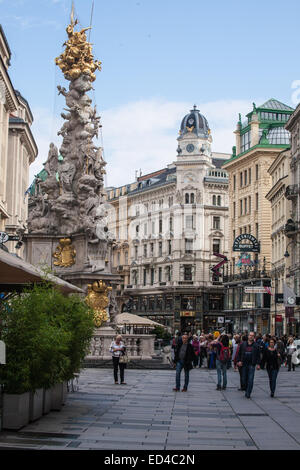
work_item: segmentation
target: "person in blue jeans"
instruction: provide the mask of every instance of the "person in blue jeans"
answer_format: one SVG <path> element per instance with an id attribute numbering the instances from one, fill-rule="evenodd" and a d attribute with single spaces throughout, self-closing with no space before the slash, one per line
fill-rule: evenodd
<path id="1" fill-rule="evenodd" d="M 183 368 L 185 375 L 184 384 L 182 392 L 186 392 L 188 387 L 189 381 L 189 372 L 193 367 L 192 363 L 195 358 L 194 348 L 190 342 L 189 343 L 188 335 L 184 334 L 182 337 L 182 341 L 178 343 L 178 345 L 175 350 L 175 354 L 174 361 L 176 364 L 176 387 L 172 390 L 176 391 L 180 391 L 180 377 Z"/>
<path id="2" fill-rule="evenodd" d="M 266 363 L 266 368 L 269 378 L 269 383 L 270 387 L 271 397 L 274 397 L 275 390 L 277 377 L 280 366 L 281 360 L 281 356 L 278 350 L 279 349 L 275 349 L 275 342 L 274 338 L 269 340 L 269 345 L 264 351 L 261 363 L 263 369 Z"/>
<path id="3" fill-rule="evenodd" d="M 217 386 L 217 390 L 221 390 L 221 388 L 225 391 L 227 384 L 227 372 L 228 362 L 230 358 L 229 337 L 224 333 L 215 344 L 216 346 L 216 361 L 217 377 L 218 381 Z M 222 376 L 223 378 L 223 387 L 222 384 Z"/>
<path id="4" fill-rule="evenodd" d="M 246 398 L 250 398 L 252 392 L 254 380 L 255 368 L 260 369 L 260 364 L 261 360 L 260 353 L 260 349 L 259 345 L 255 341 L 255 332 L 250 332 L 248 336 L 248 340 L 242 343 L 239 349 L 237 366 L 242 368 L 242 379 L 243 389 L 245 389 L 245 394 Z"/>

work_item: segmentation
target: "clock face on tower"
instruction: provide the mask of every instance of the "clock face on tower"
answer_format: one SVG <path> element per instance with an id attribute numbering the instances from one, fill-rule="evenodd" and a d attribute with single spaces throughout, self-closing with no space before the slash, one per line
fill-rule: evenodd
<path id="1" fill-rule="evenodd" d="M 195 147 L 194 146 L 193 144 L 188 144 L 186 148 L 187 152 L 191 153 L 192 152 L 193 152 Z"/>

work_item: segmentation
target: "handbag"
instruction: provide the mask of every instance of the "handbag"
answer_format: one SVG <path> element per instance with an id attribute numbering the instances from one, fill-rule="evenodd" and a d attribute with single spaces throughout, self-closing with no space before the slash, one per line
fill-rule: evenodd
<path id="1" fill-rule="evenodd" d="M 119 363 L 126 364 L 130 361 L 129 360 L 127 353 L 124 353 L 123 355 L 119 357 Z"/>

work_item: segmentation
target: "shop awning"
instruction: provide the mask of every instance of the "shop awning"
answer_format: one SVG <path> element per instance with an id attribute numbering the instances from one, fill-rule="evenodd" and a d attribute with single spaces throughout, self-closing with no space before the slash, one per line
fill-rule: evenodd
<path id="1" fill-rule="evenodd" d="M 165 327 L 165 326 L 161 324 L 144 317 L 143 317 L 133 314 L 127 312 L 123 312 L 123 313 L 116 315 L 116 317 L 115 321 L 117 325 L 127 326 L 146 327 L 151 327 L 160 326 Z"/>
<path id="2" fill-rule="evenodd" d="M 43 281 L 46 275 L 38 268 L 18 257 L 1 249 L 0 250 L 0 287 L 1 291 L 6 291 L 21 290 L 25 287 L 33 283 L 38 283 Z M 53 275 L 49 274 L 46 279 L 59 288 L 63 293 L 84 293 L 83 290 Z"/>

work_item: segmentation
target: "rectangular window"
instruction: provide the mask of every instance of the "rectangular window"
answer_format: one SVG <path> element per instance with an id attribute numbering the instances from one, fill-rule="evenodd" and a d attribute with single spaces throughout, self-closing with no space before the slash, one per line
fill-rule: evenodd
<path id="1" fill-rule="evenodd" d="M 144 235 L 147 236 L 147 223 L 145 223 L 144 226 Z"/>
<path id="2" fill-rule="evenodd" d="M 234 175 L 233 178 L 233 189 L 236 190 L 236 175 Z"/>
<path id="3" fill-rule="evenodd" d="M 255 196 L 256 198 L 256 210 L 260 209 L 259 208 L 259 195 L 257 192 Z"/>
<path id="4" fill-rule="evenodd" d="M 145 243 L 144 248 L 144 257 L 147 257 L 147 246 Z"/>
<path id="5" fill-rule="evenodd" d="M 216 229 L 220 229 L 220 218 L 221 217 L 215 216 L 213 218 L 213 228 Z"/>
<path id="6" fill-rule="evenodd" d="M 128 265 L 128 253 L 126 250 L 125 255 L 125 265 Z"/>
<path id="7" fill-rule="evenodd" d="M 240 200 L 240 216 L 244 215 L 243 214 L 243 200 Z"/>
<path id="8" fill-rule="evenodd" d="M 169 222 L 169 230 L 172 231 L 173 231 L 173 217 L 170 217 Z"/>
<path id="9" fill-rule="evenodd" d="M 213 239 L 213 253 L 220 253 L 220 239 Z"/>
<path id="10" fill-rule="evenodd" d="M 172 253 L 172 241 L 170 240 L 168 240 L 168 255 L 171 255 Z"/>
<path id="11" fill-rule="evenodd" d="M 155 221 L 152 221 L 152 234 L 155 234 Z"/>
<path id="12" fill-rule="evenodd" d="M 259 225 L 260 224 L 256 223 L 256 238 L 258 241 L 259 237 Z"/>
<path id="13" fill-rule="evenodd" d="M 162 282 L 162 267 L 159 267 L 159 274 L 158 272 L 159 276 L 159 282 Z"/>
<path id="14" fill-rule="evenodd" d="M 247 198 L 245 198 L 244 201 L 244 214 L 247 214 Z"/>
<path id="15" fill-rule="evenodd" d="M 185 265 L 184 268 L 184 280 L 187 281 L 192 281 L 192 266 L 189 265 Z"/>
<path id="16" fill-rule="evenodd" d="M 248 173 L 248 181 L 250 185 L 251 183 L 251 168 L 249 168 Z"/>
<path id="17" fill-rule="evenodd" d="M 152 242 L 150 245 L 150 255 L 153 256 L 154 252 L 154 245 Z"/>
<path id="18" fill-rule="evenodd" d="M 257 163 L 255 166 L 255 170 L 256 180 L 258 180 L 259 176 L 259 166 Z"/>
<path id="19" fill-rule="evenodd" d="M 163 229 L 162 226 L 162 220 L 160 217 L 159 222 L 159 234 L 161 234 Z"/>
<path id="20" fill-rule="evenodd" d="M 160 256 L 161 258 L 162 254 L 162 242 L 159 242 L 159 252 L 158 256 Z"/>
<path id="21" fill-rule="evenodd" d="M 244 173 L 240 172 L 240 187 L 244 186 L 243 185 L 243 174 Z"/>
<path id="22" fill-rule="evenodd" d="M 193 249 L 193 239 L 185 239 L 185 252 L 188 253 L 192 253 Z"/>
<path id="23" fill-rule="evenodd" d="M 244 184 L 246 187 L 247 183 L 247 170 L 245 170 L 244 173 Z"/>
<path id="24" fill-rule="evenodd" d="M 236 214 L 236 202 L 233 202 L 233 218 L 235 218 Z"/>
<path id="25" fill-rule="evenodd" d="M 186 227 L 187 229 L 191 229 L 195 228 L 193 226 L 193 216 L 191 215 L 187 215 L 186 218 Z"/>
<path id="26" fill-rule="evenodd" d="M 237 231 L 233 230 L 233 242 L 235 240 L 236 236 L 236 232 Z"/>
<path id="27" fill-rule="evenodd" d="M 248 199 L 248 211 L 250 215 L 251 213 L 251 196 L 249 196 Z"/>
<path id="28" fill-rule="evenodd" d="M 155 284 L 154 283 L 154 268 L 151 268 L 151 285 Z"/>
<path id="29" fill-rule="evenodd" d="M 138 246 L 135 246 L 135 259 L 139 258 L 138 257 Z"/>
<path id="30" fill-rule="evenodd" d="M 143 271 L 143 285 L 146 286 L 147 278 L 147 272 L 145 268 Z"/>

